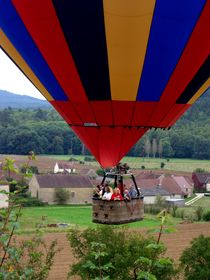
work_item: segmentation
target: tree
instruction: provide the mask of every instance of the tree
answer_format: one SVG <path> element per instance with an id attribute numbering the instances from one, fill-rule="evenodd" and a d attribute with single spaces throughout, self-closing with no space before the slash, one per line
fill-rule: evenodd
<path id="1" fill-rule="evenodd" d="M 63 188 L 59 188 L 55 189 L 55 194 L 54 192 L 55 200 L 58 204 L 66 204 L 70 197 L 70 195 L 69 191 Z"/>
<path id="2" fill-rule="evenodd" d="M 191 242 L 191 247 L 188 248 L 184 250 L 181 256 L 180 260 L 182 269 L 184 270 L 184 274 L 185 280 L 190 280 L 194 279 L 199 280 L 209 280 L 210 278 L 210 237 L 205 237 L 202 235 L 198 236 L 200 237 L 194 238 Z"/>
<path id="3" fill-rule="evenodd" d="M 161 159 L 163 152 L 163 148 L 162 141 L 161 138 L 158 142 L 157 151 L 158 154 Z"/>
<path id="4" fill-rule="evenodd" d="M 62 137 L 58 136 L 55 136 L 52 142 L 52 147 L 53 153 L 57 155 L 61 155 L 64 154 L 63 147 L 63 141 Z"/>
<path id="5" fill-rule="evenodd" d="M 93 228 L 88 228 L 83 231 L 79 231 L 78 229 L 71 229 L 68 235 L 68 239 L 72 248 L 74 255 L 78 262 L 71 266 L 69 276 L 78 275 L 84 280 L 91 279 L 114 279 L 133 280 L 138 279 L 171 280 L 176 273 L 173 261 L 170 259 L 163 256 L 166 250 L 166 248 L 161 244 L 156 244 L 155 240 L 150 236 L 146 238 L 136 233 L 132 233 L 132 234 L 123 228 L 115 228 L 111 226 L 102 226 L 104 227 Z M 143 276 L 153 276 L 153 278 L 143 278 Z"/>
<path id="6" fill-rule="evenodd" d="M 5 171 L 7 175 L 8 178 L 11 178 L 11 174 L 12 172 L 17 173 L 18 171 L 18 170 L 15 166 L 15 160 L 8 157 L 4 159 L 3 164 L 3 171 Z"/>
<path id="7" fill-rule="evenodd" d="M 173 157 L 174 153 L 174 152 L 169 140 L 164 139 L 162 142 L 163 146 L 163 151 L 162 156 L 168 158 L 169 158 Z"/>
<path id="8" fill-rule="evenodd" d="M 152 152 L 154 159 L 156 157 L 157 149 L 157 140 L 154 138 L 153 137 L 152 144 Z"/>
<path id="9" fill-rule="evenodd" d="M 150 157 L 151 151 L 151 143 L 149 139 L 150 138 L 147 138 L 144 146 L 145 154 L 146 152 L 147 157 Z"/>

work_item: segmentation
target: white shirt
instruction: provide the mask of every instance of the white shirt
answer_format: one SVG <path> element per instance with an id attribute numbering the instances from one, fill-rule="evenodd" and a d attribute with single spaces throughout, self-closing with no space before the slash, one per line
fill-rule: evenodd
<path id="1" fill-rule="evenodd" d="M 111 200 L 112 193 L 110 191 L 109 193 L 105 192 L 102 198 L 102 200 Z"/>

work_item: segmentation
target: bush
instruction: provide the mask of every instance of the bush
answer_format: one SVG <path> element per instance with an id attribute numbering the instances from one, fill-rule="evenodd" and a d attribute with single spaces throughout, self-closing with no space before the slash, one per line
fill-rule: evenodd
<path id="1" fill-rule="evenodd" d="M 176 217 L 183 219 L 185 218 L 185 210 L 183 209 L 178 209 L 176 212 Z"/>
<path id="2" fill-rule="evenodd" d="M 192 172 L 197 173 L 207 173 L 207 171 L 205 169 L 201 168 L 197 168 Z"/>
<path id="3" fill-rule="evenodd" d="M 195 211 L 197 218 L 198 222 L 199 221 L 202 219 L 203 213 L 203 208 L 200 206 L 198 206 Z"/>
<path id="4" fill-rule="evenodd" d="M 172 205 L 171 209 L 170 213 L 171 212 L 172 217 L 176 217 L 177 216 L 177 212 L 178 206 L 176 205 Z"/>
<path id="5" fill-rule="evenodd" d="M 143 169 L 144 171 L 145 167 L 144 164 L 143 166 L 142 164 L 141 169 Z"/>
<path id="6" fill-rule="evenodd" d="M 184 269 L 184 274 L 185 280 L 190 280 L 194 279 L 199 280 L 209 280 L 210 278 L 210 237 L 205 237 L 202 235 L 191 241 L 191 247 L 188 248 L 184 250 L 181 256 L 180 260 L 182 269 Z"/>
<path id="7" fill-rule="evenodd" d="M 203 216 L 203 220 L 206 221 L 210 221 L 210 211 L 208 211 L 204 213 Z"/>
<path id="8" fill-rule="evenodd" d="M 71 157 L 68 159 L 68 161 L 73 162 L 77 162 L 78 160 L 78 159 Z"/>
<path id="9" fill-rule="evenodd" d="M 79 231 L 78 229 L 71 229 L 68 235 L 68 239 L 72 248 L 74 255 L 78 261 L 77 263 L 72 265 L 68 276 L 79 275 L 83 280 L 92 279 L 121 279 L 125 280 L 136 279 L 148 279 L 146 278 L 139 278 L 142 271 L 146 273 L 148 272 L 155 275 L 156 279 L 167 280 L 172 279 L 172 275 L 176 274 L 172 261 L 167 258 L 163 258 L 162 254 L 167 250 L 163 245 L 154 244 L 154 238 L 150 237 L 145 238 L 137 233 L 131 233 L 122 228 L 118 228 L 110 226 L 103 226 L 95 229 L 89 228 L 83 231 Z M 150 264 L 148 270 L 144 265 L 144 259 L 149 260 Z M 104 278 L 99 278 L 99 271 L 103 277 Z M 100 260 L 95 257 L 101 255 Z"/>
<path id="10" fill-rule="evenodd" d="M 165 166 L 165 163 L 163 162 L 160 163 L 160 167 L 162 170 Z"/>
<path id="11" fill-rule="evenodd" d="M 0 279 L 12 279 L 16 280 L 20 279 L 35 280 L 43 280 L 47 279 L 50 270 L 53 264 L 55 255 L 59 250 L 57 247 L 57 241 L 52 241 L 48 247 L 40 236 L 36 235 L 28 240 L 17 243 L 14 239 L 13 241 L 13 245 L 7 249 L 7 254 L 8 256 L 1 267 L 0 272 Z M 3 235 L 2 239 L 6 237 Z M 1 246 L 3 242 L 0 241 Z"/>
<path id="12" fill-rule="evenodd" d="M 100 176 L 104 176 L 104 170 L 100 168 L 101 169 L 96 170 L 97 175 Z"/>
<path id="13" fill-rule="evenodd" d="M 25 207 L 32 207 L 41 206 L 45 206 L 48 204 L 46 203 L 45 203 L 38 199 L 34 197 L 29 197 L 27 198 L 23 198 L 21 201 L 22 206 Z"/>
<path id="14" fill-rule="evenodd" d="M 85 156 L 84 159 L 84 161 L 87 161 L 92 162 L 97 160 L 93 157 L 89 156 Z"/>
<path id="15" fill-rule="evenodd" d="M 55 196 L 55 202 L 57 202 L 59 204 L 66 204 L 70 197 L 70 195 L 69 191 L 63 188 L 59 188 L 55 189 L 54 198 Z"/>
<path id="16" fill-rule="evenodd" d="M 157 205 L 153 204 L 147 204 L 149 205 L 144 205 L 144 209 L 145 213 L 152 214 L 152 215 L 156 215 L 161 212 L 161 211 L 163 208 Z"/>

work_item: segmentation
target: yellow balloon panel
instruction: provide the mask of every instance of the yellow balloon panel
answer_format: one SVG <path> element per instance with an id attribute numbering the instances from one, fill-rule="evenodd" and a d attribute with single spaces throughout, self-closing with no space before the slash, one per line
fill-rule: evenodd
<path id="1" fill-rule="evenodd" d="M 155 4 L 155 0 L 133 0 L 130 6 L 130 0 L 103 0 L 104 7 L 105 29 L 106 34 L 108 57 L 110 81 L 112 100 L 121 100 L 132 101 L 136 100 L 137 93 L 145 56 L 154 9 Z"/>
<path id="2" fill-rule="evenodd" d="M 210 77 L 195 94 L 189 101 L 188 104 L 193 104 L 210 86 Z"/>

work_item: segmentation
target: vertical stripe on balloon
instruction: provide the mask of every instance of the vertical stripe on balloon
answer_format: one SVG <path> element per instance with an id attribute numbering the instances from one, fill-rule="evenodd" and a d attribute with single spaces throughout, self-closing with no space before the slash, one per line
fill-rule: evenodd
<path id="1" fill-rule="evenodd" d="M 104 0 L 104 12 L 106 36 L 108 56 L 111 93 L 112 100 L 134 101 L 136 98 L 140 79 L 144 61 L 153 13 L 154 10 L 155 0 L 132 0 L 132 2 L 129 0 Z"/>

